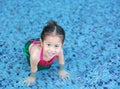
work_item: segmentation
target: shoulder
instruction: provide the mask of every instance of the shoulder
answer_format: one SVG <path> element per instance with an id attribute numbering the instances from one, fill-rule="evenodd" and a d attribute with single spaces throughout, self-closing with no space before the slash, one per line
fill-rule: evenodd
<path id="1" fill-rule="evenodd" d="M 41 47 L 38 45 L 33 45 L 35 46 L 31 47 L 30 52 L 30 56 L 35 58 L 38 57 L 39 57 L 41 51 Z"/>

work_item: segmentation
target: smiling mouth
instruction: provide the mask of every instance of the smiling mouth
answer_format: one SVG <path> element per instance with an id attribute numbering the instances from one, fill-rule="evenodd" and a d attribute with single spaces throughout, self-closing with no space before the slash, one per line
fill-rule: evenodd
<path id="1" fill-rule="evenodd" d="M 48 57 L 53 57 L 54 55 L 54 53 L 48 53 Z"/>

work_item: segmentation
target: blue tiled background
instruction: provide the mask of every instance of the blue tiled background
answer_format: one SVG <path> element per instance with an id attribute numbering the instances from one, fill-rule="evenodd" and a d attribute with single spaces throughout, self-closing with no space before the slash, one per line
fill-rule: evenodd
<path id="1" fill-rule="evenodd" d="M 0 0 L 0 89 L 120 89 L 120 1 L 118 0 Z M 70 78 L 67 80 L 62 80 L 58 78 L 58 72 L 57 74 L 58 65 L 56 60 L 49 70 L 39 71 L 37 74 L 37 81 L 32 85 L 28 87 L 28 86 L 22 83 L 23 79 L 29 74 L 30 68 L 28 64 L 25 56 L 23 52 L 23 48 L 26 41 L 30 39 L 39 37 L 42 29 L 46 24 L 47 21 L 52 19 L 54 20 L 65 29 L 66 35 L 65 43 L 63 48 L 64 50 L 66 66 L 65 64 L 66 71 L 67 69 L 70 74 Z"/>

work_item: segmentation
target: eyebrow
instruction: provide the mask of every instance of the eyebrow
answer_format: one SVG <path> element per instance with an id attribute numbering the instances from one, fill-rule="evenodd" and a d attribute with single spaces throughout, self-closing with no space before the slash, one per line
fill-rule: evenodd
<path id="1" fill-rule="evenodd" d="M 51 42 L 44 42 L 47 44 L 51 44 Z M 60 43 L 56 43 L 58 44 L 54 44 L 56 45 L 60 45 Z"/>

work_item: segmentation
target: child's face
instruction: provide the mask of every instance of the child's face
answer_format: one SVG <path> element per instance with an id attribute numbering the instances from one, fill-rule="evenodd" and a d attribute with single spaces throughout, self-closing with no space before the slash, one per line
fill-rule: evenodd
<path id="1" fill-rule="evenodd" d="M 46 36 L 44 40 L 43 42 L 42 40 L 42 46 L 44 49 L 44 53 L 43 54 L 44 58 L 49 59 L 53 58 L 55 55 L 58 55 L 61 49 L 62 45 L 62 40 L 59 36 L 53 35 L 49 35 L 51 36 Z"/>

